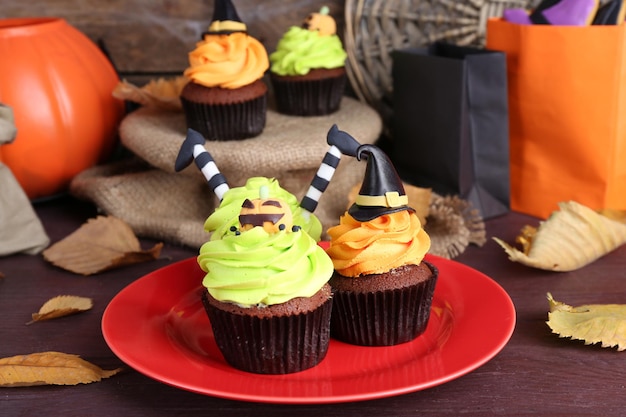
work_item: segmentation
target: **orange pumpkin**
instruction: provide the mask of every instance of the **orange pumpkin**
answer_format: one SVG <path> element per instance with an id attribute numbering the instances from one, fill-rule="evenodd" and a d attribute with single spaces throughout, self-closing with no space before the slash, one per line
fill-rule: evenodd
<path id="1" fill-rule="evenodd" d="M 329 15 L 329 8 L 325 6 L 321 8 L 319 13 L 310 13 L 304 21 L 302 26 L 307 29 L 311 31 L 317 31 L 320 36 L 328 36 L 336 34 L 336 23 L 333 17 Z"/>
<path id="2" fill-rule="evenodd" d="M 9 167 L 28 196 L 32 199 L 51 195 L 64 191 L 73 177 L 81 171 L 105 159 L 112 151 L 117 139 L 117 127 L 124 114 L 124 103 L 111 95 L 119 79 L 114 68 L 102 51 L 86 36 L 62 19 L 56 18 L 18 18 L 0 20 L 0 102 L 12 107 L 18 134 L 13 143 L 0 147 L 0 161 Z"/>

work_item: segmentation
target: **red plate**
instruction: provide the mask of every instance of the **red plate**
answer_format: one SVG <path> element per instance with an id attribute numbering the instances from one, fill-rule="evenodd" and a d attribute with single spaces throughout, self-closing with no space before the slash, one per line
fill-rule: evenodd
<path id="1" fill-rule="evenodd" d="M 239 371 L 226 364 L 214 341 L 210 324 L 200 301 L 201 281 L 204 274 L 197 265 L 195 258 L 184 260 L 153 272 L 132 283 L 115 296 L 105 310 L 102 321 L 103 335 L 110 348 L 123 361 L 140 372 L 161 382 L 198 393 L 237 400 L 278 403 L 334 403 L 382 398 L 425 389 L 450 381 L 474 370 L 495 356 L 507 343 L 515 327 L 515 309 L 509 296 L 498 284 L 484 274 L 457 262 L 427 255 L 426 259 L 438 266 L 440 273 L 435 292 L 431 317 L 426 332 L 413 341 L 392 347 L 359 347 L 332 340 L 326 358 L 317 366 L 298 373 L 283 375 L 260 375 Z"/>

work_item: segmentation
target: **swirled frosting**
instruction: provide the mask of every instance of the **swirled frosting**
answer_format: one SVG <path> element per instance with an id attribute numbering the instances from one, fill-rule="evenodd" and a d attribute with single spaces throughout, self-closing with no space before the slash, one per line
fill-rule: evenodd
<path id="1" fill-rule="evenodd" d="M 330 69 L 344 67 L 347 54 L 342 45 L 341 41 L 337 35 L 321 36 L 316 32 L 305 29 L 300 27 L 292 26 L 283 36 L 278 43 L 276 51 L 270 55 L 271 71 L 279 75 L 305 75 L 312 69 L 317 69 L 321 68 Z"/>
<path id="2" fill-rule="evenodd" d="M 415 213 L 407 210 L 383 215 L 366 222 L 359 222 L 346 212 L 340 219 L 340 224 L 327 230 L 330 237 L 330 245 L 327 251 L 333 262 L 335 270 L 343 276 L 354 277 L 364 275 L 385 273 L 394 268 L 409 264 L 419 264 L 430 248 L 430 237 L 423 229 L 419 220 Z"/>
<path id="3" fill-rule="evenodd" d="M 305 231 L 282 231 L 270 234 L 261 227 L 255 227 L 238 235 L 227 235 L 220 240 L 208 241 L 201 247 L 198 262 L 200 266 L 207 273 L 202 283 L 214 298 L 221 301 L 235 303 L 244 307 L 280 304 L 297 297 L 312 297 L 329 280 L 333 272 L 333 265 L 329 257 Z"/>
<path id="4" fill-rule="evenodd" d="M 207 34 L 202 41 L 198 42 L 195 49 L 189 53 L 189 61 L 190 65 L 183 74 L 198 84 L 208 87 L 219 87 L 233 89 L 250 84 L 263 77 L 264 73 L 269 67 L 269 62 L 266 49 L 259 41 L 243 32 L 228 34 Z"/>
<path id="5" fill-rule="evenodd" d="M 234 187 L 228 190 L 224 195 L 219 207 L 209 216 L 205 222 L 204 227 L 206 231 L 212 233 L 211 240 L 216 240 L 221 238 L 228 234 L 233 234 L 230 230 L 232 226 L 238 227 L 239 221 L 239 214 L 241 210 L 241 206 L 245 199 L 254 199 L 259 197 L 259 189 L 263 186 L 267 187 L 268 191 L 268 198 L 275 198 L 283 200 L 291 208 L 293 219 L 293 224 L 299 226 L 311 236 L 315 241 L 319 241 L 322 233 L 322 226 L 320 221 L 315 215 L 311 214 L 310 215 L 301 208 L 296 197 L 292 194 L 281 187 L 276 179 L 271 179 L 263 177 L 253 177 L 248 179 L 245 185 L 241 187 Z"/>

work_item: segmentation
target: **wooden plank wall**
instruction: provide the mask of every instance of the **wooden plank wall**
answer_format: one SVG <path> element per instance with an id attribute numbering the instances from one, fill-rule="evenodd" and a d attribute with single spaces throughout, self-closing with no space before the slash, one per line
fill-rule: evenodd
<path id="1" fill-rule="evenodd" d="M 187 65 L 187 54 L 193 47 L 212 19 L 213 0 L 23 0 L 0 0 L 0 18 L 46 16 L 61 17 L 95 41 L 102 40 L 121 75 L 127 78 L 150 77 L 156 74 L 176 75 L 182 72 Z M 332 15 L 337 19 L 340 37 L 343 30 L 344 15 L 343 1 L 337 0 L 314 1 L 310 0 L 233 0 L 241 19 L 248 25 L 249 33 L 261 41 L 269 52 L 273 51 L 279 38 L 291 25 L 299 25 L 307 15 L 325 5 L 329 7 Z"/>

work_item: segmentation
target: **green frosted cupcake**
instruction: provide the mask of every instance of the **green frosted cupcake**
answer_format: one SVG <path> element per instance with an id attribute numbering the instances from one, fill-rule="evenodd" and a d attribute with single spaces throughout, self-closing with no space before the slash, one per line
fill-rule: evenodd
<path id="1" fill-rule="evenodd" d="M 335 20 L 328 14 L 328 10 L 325 6 L 320 12 L 310 14 L 301 27 L 292 26 L 279 41 L 275 52 L 270 55 L 270 77 L 278 111 L 285 114 L 305 116 L 311 116 L 331 114 L 339 109 L 344 92 L 346 80 L 345 60 L 347 55 L 337 34 Z"/>
<path id="2" fill-rule="evenodd" d="M 333 264 L 327 254 L 307 232 L 299 226 L 288 203 L 272 194 L 267 186 L 262 185 L 257 191 L 257 198 L 247 198 L 240 204 L 238 225 L 229 227 L 228 231 L 209 241 L 201 247 L 197 262 L 206 273 L 202 301 L 210 320 L 215 340 L 227 363 L 240 370 L 264 374 L 283 374 L 296 372 L 316 366 L 326 355 L 330 339 L 330 318 L 332 306 L 331 288 L 328 282 L 333 272 Z M 230 201 L 229 193 L 237 188 L 225 192 L 223 202 Z"/>

